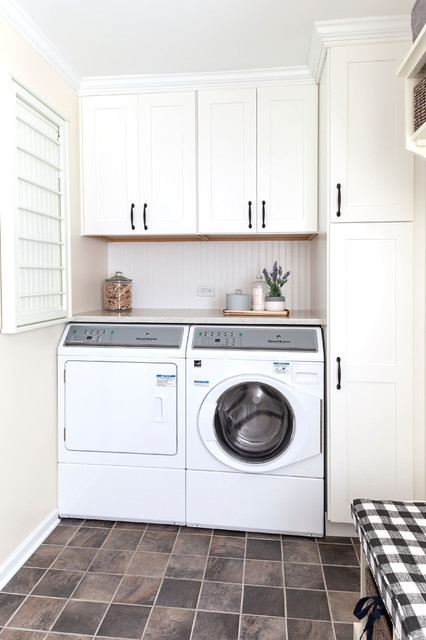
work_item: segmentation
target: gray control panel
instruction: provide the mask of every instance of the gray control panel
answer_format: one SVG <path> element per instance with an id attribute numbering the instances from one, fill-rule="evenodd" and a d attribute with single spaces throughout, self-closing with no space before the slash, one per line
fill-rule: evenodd
<path id="1" fill-rule="evenodd" d="M 192 348 L 197 349 L 248 349 L 283 351 L 299 351 L 318 352 L 318 347 L 316 330 L 308 328 L 250 327 L 213 327 L 199 326 L 194 329 Z"/>
<path id="2" fill-rule="evenodd" d="M 206 348 L 229 347 L 236 348 L 241 346 L 241 342 L 242 332 L 236 329 L 227 330 L 201 327 L 197 327 L 194 332 L 193 347 Z"/>
<path id="3" fill-rule="evenodd" d="M 84 325 L 74 324 L 69 327 L 68 332 L 64 341 L 64 346 L 121 347 L 153 348 L 158 347 L 180 348 L 182 342 L 183 328 L 178 326 L 138 325 L 127 325 L 123 324 L 107 325 Z"/>

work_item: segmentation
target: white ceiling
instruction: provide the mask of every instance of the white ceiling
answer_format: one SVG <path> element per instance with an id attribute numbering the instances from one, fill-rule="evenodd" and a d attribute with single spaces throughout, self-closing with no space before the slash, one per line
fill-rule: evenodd
<path id="1" fill-rule="evenodd" d="M 409 15 L 415 0 L 14 0 L 14 4 L 24 11 L 27 15 L 59 51 L 68 64 L 82 77 L 223 71 L 307 65 L 312 26 L 315 21 L 376 16 Z"/>

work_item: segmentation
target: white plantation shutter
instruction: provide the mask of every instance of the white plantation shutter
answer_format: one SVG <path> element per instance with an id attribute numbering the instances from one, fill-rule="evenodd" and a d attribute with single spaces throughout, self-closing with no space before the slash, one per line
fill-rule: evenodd
<path id="1" fill-rule="evenodd" d="M 30 94 L 12 82 L 15 89 L 13 110 L 15 135 L 11 138 L 13 146 L 15 194 L 6 210 L 2 210 L 2 330 L 8 332 L 68 317 L 68 288 L 66 226 L 65 213 L 66 199 L 65 195 L 64 146 L 65 123 L 59 116 Z M 6 253 L 3 257 L 4 246 Z"/>

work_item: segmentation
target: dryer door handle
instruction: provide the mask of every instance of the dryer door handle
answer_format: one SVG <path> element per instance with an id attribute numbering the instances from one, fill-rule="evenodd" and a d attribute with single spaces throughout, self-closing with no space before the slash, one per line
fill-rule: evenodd
<path id="1" fill-rule="evenodd" d="M 163 423 L 167 422 L 167 405 L 164 398 L 161 396 L 154 396 L 153 412 L 154 416 L 154 421 Z"/>

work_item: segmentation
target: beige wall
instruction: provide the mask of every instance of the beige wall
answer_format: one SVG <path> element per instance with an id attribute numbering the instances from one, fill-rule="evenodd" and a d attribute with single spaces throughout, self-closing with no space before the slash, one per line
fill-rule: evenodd
<path id="1" fill-rule="evenodd" d="M 426 221 L 425 217 L 426 207 L 426 161 L 416 155 L 415 164 L 415 190 L 414 247 L 414 373 L 414 450 L 413 459 L 414 481 L 414 499 L 421 500 L 426 500 L 426 362 Z"/>
<path id="2" fill-rule="evenodd" d="M 56 432 L 56 349 L 63 325 L 12 335 L 0 335 L 0 511 L 2 524 L 0 528 L 0 566 L 38 525 L 57 507 Z M 7 71 L 64 116 L 69 122 L 71 238 L 73 311 L 89 310 L 100 307 L 101 281 L 106 277 L 107 261 L 107 244 L 100 241 L 79 237 L 80 223 L 79 116 L 77 92 L 0 17 L 0 70 Z"/>

